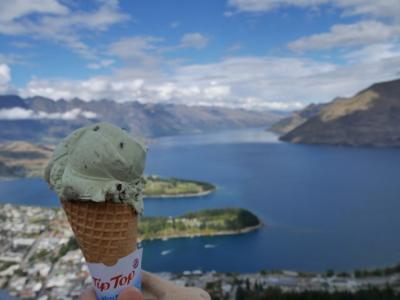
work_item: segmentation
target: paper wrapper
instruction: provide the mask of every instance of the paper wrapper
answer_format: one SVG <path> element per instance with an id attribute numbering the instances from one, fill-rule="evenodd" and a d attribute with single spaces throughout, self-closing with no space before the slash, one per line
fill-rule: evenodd
<path id="1" fill-rule="evenodd" d="M 133 286 L 139 289 L 141 288 L 141 272 L 142 250 L 141 248 L 122 258 L 115 265 L 109 266 L 99 263 L 87 263 L 91 275 L 98 300 L 117 300 L 118 295 L 120 294 L 122 290 L 129 286 Z"/>
<path id="2" fill-rule="evenodd" d="M 136 250 L 138 231 L 138 217 L 136 212 L 130 205 L 108 202 L 78 201 L 61 199 L 61 202 L 70 224 L 90 270 L 98 298 L 103 300 L 116 299 L 120 291 L 130 284 L 140 289 L 140 279 L 141 261 L 142 249 Z"/>

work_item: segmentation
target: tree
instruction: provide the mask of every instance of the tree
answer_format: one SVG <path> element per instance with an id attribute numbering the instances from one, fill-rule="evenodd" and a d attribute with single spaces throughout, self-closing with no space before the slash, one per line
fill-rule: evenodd
<path id="1" fill-rule="evenodd" d="M 331 277 L 335 275 L 334 271 L 330 269 L 328 269 L 325 274 L 327 277 Z"/>
<path id="2" fill-rule="evenodd" d="M 250 282 L 248 277 L 246 280 L 246 290 L 249 291 L 250 291 Z"/>
<path id="3" fill-rule="evenodd" d="M 235 299 L 238 300 L 246 300 L 246 297 L 247 295 L 243 288 L 239 285 L 236 292 L 236 296 Z"/>

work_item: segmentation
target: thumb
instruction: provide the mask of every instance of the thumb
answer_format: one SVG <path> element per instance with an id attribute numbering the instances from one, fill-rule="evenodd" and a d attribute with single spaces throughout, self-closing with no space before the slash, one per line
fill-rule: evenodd
<path id="1" fill-rule="evenodd" d="M 118 297 L 118 300 L 143 300 L 144 298 L 141 292 L 137 289 L 133 287 L 126 287 L 128 288 L 124 289 Z"/>
<path id="2" fill-rule="evenodd" d="M 79 298 L 79 300 L 96 300 L 96 294 L 94 289 L 92 288 L 94 287 L 90 287 L 88 288 L 83 292 Z"/>

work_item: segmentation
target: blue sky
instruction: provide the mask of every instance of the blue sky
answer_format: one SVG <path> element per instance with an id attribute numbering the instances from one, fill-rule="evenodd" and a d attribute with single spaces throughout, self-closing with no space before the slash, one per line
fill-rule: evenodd
<path id="1" fill-rule="evenodd" d="M 106 98 L 117 101 L 166 102 L 264 109 L 292 110 L 300 108 L 308 103 L 328 101 L 337 96 L 349 96 L 372 83 L 400 77 L 400 0 L 392 0 L 167 0 L 132 1 L 70 0 L 0 0 L 0 94 L 17 93 L 25 97 L 39 95 L 55 99 L 80 97 L 88 102 Z"/>

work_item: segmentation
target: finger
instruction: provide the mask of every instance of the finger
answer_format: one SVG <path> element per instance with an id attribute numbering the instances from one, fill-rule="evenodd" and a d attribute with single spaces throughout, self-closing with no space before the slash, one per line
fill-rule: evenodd
<path id="1" fill-rule="evenodd" d="M 96 296 L 95 290 L 91 287 L 88 288 L 83 292 L 79 298 L 79 300 L 95 300 L 97 299 Z"/>
<path id="2" fill-rule="evenodd" d="M 193 287 L 190 287 L 186 288 L 190 294 L 191 294 L 193 299 L 198 299 L 211 300 L 211 298 L 209 294 L 205 291 L 199 288 Z"/>
<path id="3" fill-rule="evenodd" d="M 142 285 L 144 290 L 157 298 L 162 298 L 165 294 L 171 287 L 171 283 L 155 275 L 148 272 L 142 270 Z"/>
<path id="4" fill-rule="evenodd" d="M 137 289 L 133 287 L 126 287 L 128 288 L 124 289 L 118 297 L 118 300 L 142 300 L 144 299 L 142 293 Z"/>

